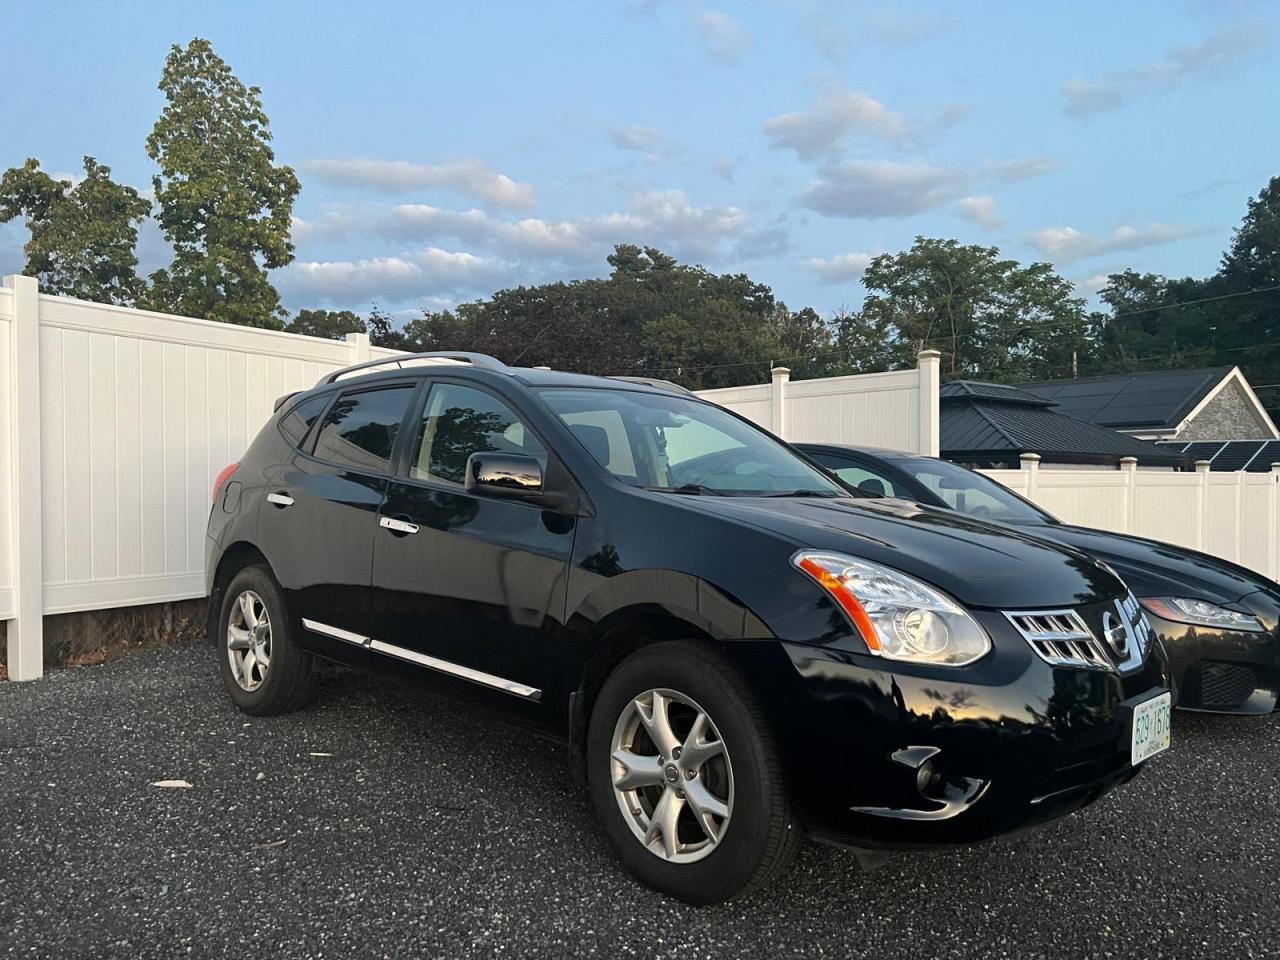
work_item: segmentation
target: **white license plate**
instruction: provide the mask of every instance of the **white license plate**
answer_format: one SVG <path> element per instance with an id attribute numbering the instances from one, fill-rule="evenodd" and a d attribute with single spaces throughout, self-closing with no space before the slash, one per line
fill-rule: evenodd
<path id="1" fill-rule="evenodd" d="M 1167 692 L 1134 706 L 1131 736 L 1131 764 L 1136 765 L 1169 748 L 1171 741 L 1171 694 Z"/>

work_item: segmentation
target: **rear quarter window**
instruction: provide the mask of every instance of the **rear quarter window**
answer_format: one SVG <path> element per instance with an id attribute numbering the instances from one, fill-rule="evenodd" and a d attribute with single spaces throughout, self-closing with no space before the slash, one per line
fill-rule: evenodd
<path id="1" fill-rule="evenodd" d="M 279 420 L 279 429 L 291 446 L 296 448 L 301 446 L 311 428 L 323 412 L 330 398 L 329 393 L 320 396 L 312 397 L 297 404 Z"/>

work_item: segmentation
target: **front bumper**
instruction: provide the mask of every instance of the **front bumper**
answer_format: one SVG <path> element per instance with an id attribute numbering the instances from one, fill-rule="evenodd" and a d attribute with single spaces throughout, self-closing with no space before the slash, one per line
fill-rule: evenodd
<path id="1" fill-rule="evenodd" d="M 1176 706 L 1180 709 L 1244 715 L 1270 714 L 1280 702 L 1280 643 L 1275 630 L 1265 633 L 1214 630 L 1165 620 L 1148 612 L 1147 617 L 1167 652 Z"/>
<path id="2" fill-rule="evenodd" d="M 1130 762 L 1132 708 L 1167 689 L 1167 669 L 1160 646 L 1154 643 L 1143 665 L 1123 676 L 1111 670 L 1052 666 L 1042 660 L 995 615 L 981 618 L 997 642 L 994 652 L 970 668 L 952 669 L 891 663 L 863 653 L 799 643 L 776 644 L 787 663 L 776 662 L 765 682 L 795 802 L 811 833 L 818 839 L 872 849 L 916 849 L 980 841 L 1061 817 L 1090 803 L 1139 772 Z"/>

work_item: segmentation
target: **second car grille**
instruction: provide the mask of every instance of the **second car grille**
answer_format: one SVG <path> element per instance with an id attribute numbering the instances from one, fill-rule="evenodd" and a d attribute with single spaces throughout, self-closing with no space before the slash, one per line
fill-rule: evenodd
<path id="1" fill-rule="evenodd" d="M 1150 626 L 1136 600 L 1131 594 L 1113 602 L 1076 608 L 1008 612 L 1004 614 L 1041 658 L 1050 664 L 1115 669 L 1126 673 L 1142 664 L 1153 636 Z"/>

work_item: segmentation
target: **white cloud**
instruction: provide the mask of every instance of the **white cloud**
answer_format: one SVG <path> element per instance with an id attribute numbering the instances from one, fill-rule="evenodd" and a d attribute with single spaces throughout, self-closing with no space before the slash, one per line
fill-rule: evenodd
<path id="1" fill-rule="evenodd" d="M 860 279 L 876 255 L 863 252 L 850 252 L 827 258 L 808 258 L 803 264 L 813 270 L 823 284 L 838 284 Z"/>
<path id="2" fill-rule="evenodd" d="M 1080 279 L 1073 281 L 1077 293 L 1085 297 L 1097 295 L 1109 282 L 1109 273 L 1096 273 Z"/>
<path id="3" fill-rule="evenodd" d="M 705 11 L 695 18 L 695 27 L 698 40 L 705 51 L 715 59 L 723 63 L 736 63 L 740 61 L 752 43 L 750 35 L 738 21 L 726 13 L 715 11 Z"/>
<path id="4" fill-rule="evenodd" d="M 962 197 L 957 203 L 957 213 L 962 217 L 987 228 L 997 228 L 1005 225 L 1005 220 L 1000 216 L 995 198 L 988 195 Z"/>
<path id="5" fill-rule="evenodd" d="M 973 178 L 965 171 L 916 162 L 904 163 L 885 161 L 853 161 L 828 167 L 805 189 L 801 199 L 804 206 L 828 215 L 861 218 L 899 217 L 925 212 L 957 197 Z"/>
<path id="6" fill-rule="evenodd" d="M 451 189 L 493 205 L 506 208 L 525 208 L 533 205 L 534 195 L 532 184 L 518 182 L 492 169 L 481 161 L 472 159 L 429 165 L 399 160 L 395 161 L 355 158 L 304 161 L 300 166 L 304 171 L 317 179 L 334 185 L 363 188 L 388 193 L 402 193 L 425 189 Z"/>
<path id="7" fill-rule="evenodd" d="M 609 132 L 610 139 L 617 148 L 645 154 L 651 158 L 658 158 L 666 154 L 670 148 L 670 144 L 665 135 L 660 131 L 634 124 L 611 128 Z"/>
<path id="8" fill-rule="evenodd" d="M 493 216 L 480 209 L 450 210 L 426 204 L 402 204 L 394 206 L 333 206 L 315 221 L 294 220 L 294 242 L 348 241 L 360 236 L 374 235 L 405 242 L 437 242 L 448 238 L 489 252 L 503 259 L 553 261 L 574 267 L 601 264 L 614 244 L 626 242 L 656 245 L 684 259 L 714 259 L 724 256 L 734 243 L 754 251 L 779 247 L 779 232 L 753 231 L 747 214 L 733 206 L 697 206 L 680 190 L 642 192 L 633 196 L 628 210 L 564 219 L 527 218 L 511 220 Z"/>
<path id="9" fill-rule="evenodd" d="M 1189 228 L 1158 223 L 1151 223 L 1142 227 L 1127 225 L 1118 226 L 1108 234 L 1098 235 L 1085 234 L 1069 226 L 1043 229 L 1030 236 L 1027 241 L 1047 258 L 1058 264 L 1064 264 L 1101 255 L 1138 249 L 1173 242 L 1195 233 Z"/>
<path id="10" fill-rule="evenodd" d="M 1033 160 L 993 163 L 975 168 L 947 167 L 923 162 L 857 161 L 825 165 L 800 197 L 803 205 L 826 215 L 858 218 L 903 217 L 921 213 L 961 199 L 976 185 L 993 181 L 1009 182 L 1043 174 L 1055 168 L 1048 160 Z"/>
<path id="11" fill-rule="evenodd" d="M 508 266 L 496 260 L 462 252 L 451 252 L 433 246 L 419 252 L 351 261 L 296 261 L 277 273 L 280 288 L 293 302 L 350 305 L 376 300 L 393 303 L 453 293 L 488 291 L 507 272 Z"/>
<path id="12" fill-rule="evenodd" d="M 890 110 L 878 100 L 866 94 L 832 86 L 821 91 L 809 111 L 784 114 L 767 121 L 763 129 L 772 147 L 793 149 L 801 159 L 816 159 L 831 153 L 847 139 L 856 135 L 892 142 L 901 142 L 909 136 L 908 124 L 901 115 Z"/>
<path id="13" fill-rule="evenodd" d="M 1200 42 L 1175 48 L 1160 60 L 1134 68 L 1110 73 L 1093 80 L 1072 80 L 1062 86 L 1063 110 L 1068 115 L 1083 116 L 1115 109 L 1134 97 L 1164 92 L 1174 88 L 1190 77 L 1223 69 L 1248 58 L 1267 45 L 1266 31 L 1259 25 L 1251 24 L 1219 30 Z"/>

